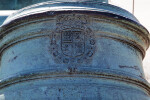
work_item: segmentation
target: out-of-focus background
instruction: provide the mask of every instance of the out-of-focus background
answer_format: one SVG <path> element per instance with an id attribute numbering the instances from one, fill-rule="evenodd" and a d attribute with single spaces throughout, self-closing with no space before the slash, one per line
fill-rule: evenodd
<path id="1" fill-rule="evenodd" d="M 110 4 L 112 4 L 120 7 L 125 9 L 134 14 L 143 26 L 145 26 L 150 32 L 150 0 L 108 0 Z M 144 61 L 143 59 L 143 64 L 146 78 L 149 82 L 150 84 L 150 47 L 147 52 Z M 0 19 L 5 19 L 7 16 L 16 11 L 14 10 L 4 10 L 2 11 L 1 9 L 0 13 L 0 17 L 1 17 Z M 0 21 L 0 25 L 1 25 L 3 21 L 1 20 Z M 0 0 L 0 4 L 3 1 L 5 0 Z"/>
<path id="2" fill-rule="evenodd" d="M 149 31 L 150 33 L 150 0 L 109 0 L 110 3 L 114 5 L 119 6 L 127 10 L 132 13 L 133 13 L 133 9 L 134 10 L 134 14 L 138 20 L 139 20 L 141 24 L 145 26 Z M 143 64 L 146 78 L 149 82 L 150 84 L 150 48 L 149 48 L 143 61 Z M 134 7 L 133 5 L 134 3 Z"/>

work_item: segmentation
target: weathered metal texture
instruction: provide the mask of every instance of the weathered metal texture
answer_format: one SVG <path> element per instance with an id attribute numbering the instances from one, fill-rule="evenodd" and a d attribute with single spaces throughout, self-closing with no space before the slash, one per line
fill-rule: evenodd
<path id="1" fill-rule="evenodd" d="M 46 2 L 25 8 L 19 11 L 8 18 L 0 28 L 1 37 L 0 42 L 0 52 L 1 56 L 0 69 L 0 100 L 150 100 L 150 89 L 149 85 L 145 79 L 142 66 L 142 59 L 144 58 L 145 52 L 149 45 L 148 31 L 141 25 L 139 23 L 135 17 L 123 9 L 107 4 L 87 2 L 69 2 L 65 3 L 61 2 L 54 3 L 50 2 Z"/>
<path id="2" fill-rule="evenodd" d="M 24 7 L 26 7 L 30 5 L 32 5 L 38 3 L 49 1 L 50 2 L 55 2 L 53 1 L 58 2 L 86 2 L 84 1 L 89 2 L 89 1 L 92 2 L 90 1 L 95 2 L 101 2 L 108 3 L 108 0 L 1 0 L 0 3 L 0 10 L 16 10 L 20 9 Z"/>
<path id="3" fill-rule="evenodd" d="M 1 25 L 8 16 L 0 16 L 0 25 Z"/>
<path id="4" fill-rule="evenodd" d="M 8 16 L 15 12 L 15 10 L 0 10 L 0 26 L 1 26 Z"/>

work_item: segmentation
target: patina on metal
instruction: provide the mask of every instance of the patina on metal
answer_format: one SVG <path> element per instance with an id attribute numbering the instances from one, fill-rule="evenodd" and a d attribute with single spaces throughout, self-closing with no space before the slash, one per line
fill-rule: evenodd
<path id="1" fill-rule="evenodd" d="M 145 79 L 142 66 L 142 60 L 149 45 L 149 33 L 138 21 L 134 16 L 127 11 L 118 7 L 105 3 L 100 0 L 95 1 L 91 0 L 81 0 L 83 1 L 75 0 L 64 0 L 58 1 L 53 0 L 37 4 L 22 9 L 7 18 L 0 28 L 0 32 L 1 36 L 0 41 L 0 80 L 1 78 L 0 87 L 0 100 L 150 100 L 150 87 Z"/>
<path id="2" fill-rule="evenodd" d="M 84 1 L 89 2 L 89 1 L 92 2 L 90 1 L 95 2 L 99 2 L 108 3 L 108 0 L 1 0 L 0 3 L 0 10 L 15 10 L 22 9 L 20 8 L 26 7 L 33 4 L 44 2 L 48 1 L 52 1 L 56 3 L 57 2 L 86 2 Z"/>

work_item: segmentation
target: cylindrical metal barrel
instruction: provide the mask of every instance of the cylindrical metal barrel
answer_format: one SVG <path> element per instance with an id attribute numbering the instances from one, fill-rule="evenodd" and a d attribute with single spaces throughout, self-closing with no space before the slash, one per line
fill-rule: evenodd
<path id="1" fill-rule="evenodd" d="M 142 60 L 145 56 L 145 52 L 149 45 L 149 33 L 138 21 L 132 14 L 118 7 L 104 3 L 90 1 L 84 0 L 82 2 L 78 0 L 67 0 L 57 1 L 53 0 L 48 2 L 45 2 L 24 8 L 15 13 L 7 18 L 0 29 L 0 72 L 0 100 L 150 100 L 150 87 L 145 79 L 142 66 Z"/>
<path id="2" fill-rule="evenodd" d="M 108 0 L 1 0 L 0 6 L 0 10 L 17 10 L 30 5 L 34 4 L 48 1 L 63 2 L 90 2 L 88 1 L 93 2 L 99 2 L 108 3 Z"/>

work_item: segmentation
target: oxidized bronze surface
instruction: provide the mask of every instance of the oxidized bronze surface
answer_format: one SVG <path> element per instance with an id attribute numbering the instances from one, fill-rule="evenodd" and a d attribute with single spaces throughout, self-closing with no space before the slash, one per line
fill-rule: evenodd
<path id="1" fill-rule="evenodd" d="M 145 78 L 142 66 L 142 60 L 145 56 L 145 52 L 149 45 L 149 33 L 137 20 L 132 14 L 120 8 L 108 4 L 95 2 L 88 2 L 83 0 L 82 2 L 77 1 L 47 2 L 27 7 L 10 16 L 3 24 L 0 28 L 1 37 L 0 41 L 0 53 L 1 57 L 0 61 L 0 100 L 150 100 L 150 87 Z"/>
<path id="2" fill-rule="evenodd" d="M 56 22 L 57 20 L 56 26 L 56 30 L 53 32 L 51 38 L 52 36 L 51 43 L 51 47 L 50 51 L 51 51 L 56 63 L 61 63 L 75 65 L 86 62 L 91 62 L 92 56 L 94 55 L 95 51 L 95 43 L 96 43 L 94 35 L 92 31 L 88 25 L 91 22 L 87 22 L 89 21 L 88 16 L 83 15 L 71 14 L 65 14 L 57 17 Z"/>

